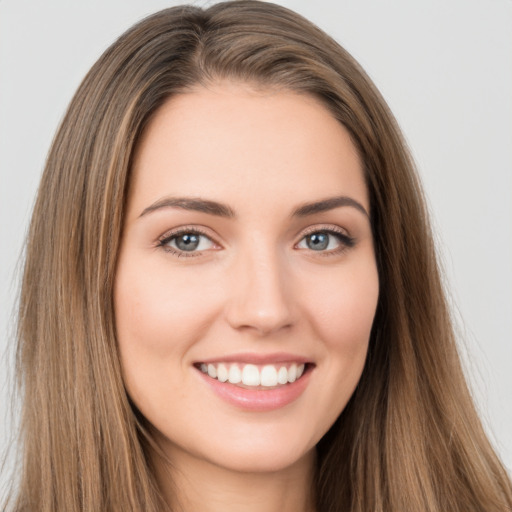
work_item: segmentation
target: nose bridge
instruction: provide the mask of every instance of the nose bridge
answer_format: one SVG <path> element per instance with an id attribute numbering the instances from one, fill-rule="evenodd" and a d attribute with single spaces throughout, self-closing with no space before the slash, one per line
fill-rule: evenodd
<path id="1" fill-rule="evenodd" d="M 289 325 L 293 322 L 292 313 L 293 309 L 292 296 L 289 289 L 288 272 L 284 256 L 276 246 L 260 243 L 240 252 L 237 256 L 231 277 L 231 296 L 229 302 L 227 316 L 229 322 L 233 328 L 253 330 L 262 335 L 269 334 Z"/>

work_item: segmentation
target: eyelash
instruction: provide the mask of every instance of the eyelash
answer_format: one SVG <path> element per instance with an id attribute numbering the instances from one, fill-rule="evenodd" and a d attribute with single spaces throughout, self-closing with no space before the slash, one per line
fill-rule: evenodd
<path id="1" fill-rule="evenodd" d="M 210 240 L 213 244 L 217 245 L 206 232 L 195 226 L 191 227 L 185 226 L 174 231 L 169 232 L 162 236 L 158 241 L 157 247 L 161 248 L 165 251 L 177 257 L 193 257 L 200 256 L 202 251 L 194 251 L 189 252 L 176 249 L 168 245 L 172 240 L 177 238 L 182 235 L 188 234 L 202 236 Z"/>
<path id="2" fill-rule="evenodd" d="M 341 246 L 333 250 L 325 251 L 318 251 L 310 250 L 321 256 L 333 256 L 338 255 L 354 247 L 356 239 L 348 235 L 340 229 L 336 229 L 331 226 L 325 228 L 316 226 L 305 231 L 295 246 L 295 247 L 307 237 L 316 234 L 325 234 L 336 237 Z M 206 232 L 196 227 L 185 227 L 169 232 L 164 235 L 158 240 L 157 247 L 177 257 L 196 257 L 201 255 L 203 251 L 192 251 L 188 252 L 177 249 L 167 245 L 173 240 L 184 234 L 196 235 L 206 237 L 213 244 L 217 245 Z"/>
<path id="3" fill-rule="evenodd" d="M 315 226 L 308 229 L 303 233 L 299 242 L 298 243 L 302 242 L 306 238 L 314 234 L 326 234 L 335 237 L 338 241 L 340 245 L 339 247 L 332 250 L 324 251 L 317 251 L 311 250 L 311 252 L 316 252 L 319 256 L 326 257 L 339 255 L 354 247 L 356 243 L 356 239 L 350 236 L 340 229 L 332 226 L 324 227 Z"/>

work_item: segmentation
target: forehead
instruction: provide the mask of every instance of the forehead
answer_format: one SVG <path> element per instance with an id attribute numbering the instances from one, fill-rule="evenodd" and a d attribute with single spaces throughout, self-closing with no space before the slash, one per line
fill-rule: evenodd
<path id="1" fill-rule="evenodd" d="M 297 203 L 309 201 L 314 196 L 329 196 L 337 193 L 354 195 L 365 207 L 369 207 L 365 182 L 359 155 L 346 129 L 338 122 L 321 102 L 314 97 L 289 91 L 257 90 L 246 85 L 227 82 L 207 87 L 200 87 L 171 98 L 156 112 L 139 142 L 134 161 L 130 199 L 139 209 L 167 194 L 197 196 L 244 205 L 255 196 L 264 203 L 272 201 L 286 201 L 292 196 Z"/>

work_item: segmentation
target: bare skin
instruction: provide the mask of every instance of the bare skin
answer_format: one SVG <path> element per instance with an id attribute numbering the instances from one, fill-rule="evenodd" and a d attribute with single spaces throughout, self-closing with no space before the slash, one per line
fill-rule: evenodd
<path id="1" fill-rule="evenodd" d="M 166 494 L 166 500 L 176 510 L 190 512 L 216 512 L 220 511 L 231 512 L 259 512 L 263 511 L 274 512 L 315 512 L 312 484 L 314 465 L 314 452 L 305 457 L 284 471 L 277 471 L 273 473 L 242 473 L 227 471 L 219 466 L 213 467 L 209 464 L 202 464 L 196 460 L 186 460 L 187 473 L 181 473 L 168 468 L 165 463 L 157 463 L 159 479 Z M 178 465 L 173 460 L 173 466 Z"/>

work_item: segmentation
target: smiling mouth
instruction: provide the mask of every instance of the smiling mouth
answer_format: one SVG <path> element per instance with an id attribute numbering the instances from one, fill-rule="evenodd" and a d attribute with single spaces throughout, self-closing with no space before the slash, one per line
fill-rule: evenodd
<path id="1" fill-rule="evenodd" d="M 215 380 L 232 384 L 249 389 L 273 389 L 293 383 L 302 377 L 310 368 L 313 365 L 309 363 L 285 363 L 258 365 L 253 364 L 220 362 L 218 363 L 198 363 L 194 366 L 204 374 Z"/>

